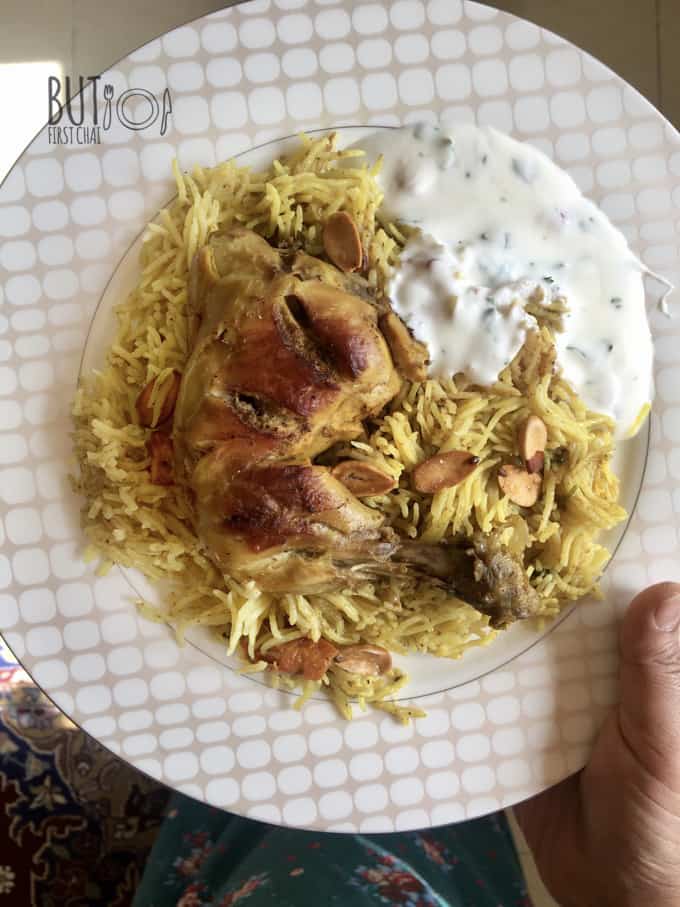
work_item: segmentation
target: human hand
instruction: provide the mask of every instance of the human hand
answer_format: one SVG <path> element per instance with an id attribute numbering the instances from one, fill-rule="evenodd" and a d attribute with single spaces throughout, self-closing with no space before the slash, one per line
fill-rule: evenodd
<path id="1" fill-rule="evenodd" d="M 563 907 L 678 907 L 680 903 L 680 584 L 662 583 L 642 591 L 631 603 L 621 628 L 620 702 L 599 735 L 589 763 L 582 771 L 542 794 L 514 808 L 545 885 Z"/>

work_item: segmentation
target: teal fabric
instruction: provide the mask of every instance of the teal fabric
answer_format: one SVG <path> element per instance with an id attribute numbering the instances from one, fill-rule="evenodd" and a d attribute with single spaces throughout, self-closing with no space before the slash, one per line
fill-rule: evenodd
<path id="1" fill-rule="evenodd" d="M 241 818 L 178 795 L 173 798 L 146 867 L 132 907 L 230 907 L 241 902 L 248 907 L 304 907 L 392 905 L 403 907 L 531 907 L 524 880 L 507 823 L 502 813 L 456 825 L 426 831 L 377 835 L 359 835 L 295 831 Z"/>

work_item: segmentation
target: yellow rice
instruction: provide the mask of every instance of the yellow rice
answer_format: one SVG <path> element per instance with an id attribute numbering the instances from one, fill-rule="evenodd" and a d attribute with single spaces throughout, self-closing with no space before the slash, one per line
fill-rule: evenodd
<path id="1" fill-rule="evenodd" d="M 374 177 L 380 164 L 356 166 L 357 150 L 337 151 L 335 137 L 316 139 L 302 135 L 298 149 L 260 174 L 231 162 L 185 174 L 174 168 L 178 196 L 149 226 L 141 254 L 139 285 L 116 309 L 118 329 L 102 370 L 83 378 L 74 403 L 74 444 L 80 470 L 75 485 L 86 499 L 83 515 L 88 559 L 98 559 L 101 573 L 115 563 L 138 569 L 154 580 L 164 580 L 165 604 L 161 611 L 139 602 L 144 615 L 172 622 L 181 641 L 188 626 L 203 625 L 221 635 L 230 654 L 246 639 L 249 653 L 303 636 L 344 644 L 370 640 L 397 653 L 424 652 L 452 659 L 495 638 L 487 617 L 433 585 L 394 578 L 339 591 L 312 595 L 273 595 L 258 588 L 256 582 L 239 583 L 216 569 L 196 537 L 178 489 L 150 484 L 146 446 L 149 431 L 138 424 L 134 403 L 143 385 L 160 376 L 151 406 L 160 409 L 159 387 L 174 368 L 182 373 L 191 349 L 186 309 L 188 269 L 194 255 L 213 231 L 239 223 L 279 242 L 297 242 L 313 255 L 321 252 L 321 224 L 339 208 L 348 211 L 359 225 L 369 260 L 369 281 L 380 288 L 397 258 L 404 238 L 397 226 L 379 223 L 380 190 Z M 618 501 L 618 483 L 610 468 L 613 423 L 607 418 L 589 411 L 551 366 L 551 329 L 559 318 L 558 310 L 534 310 L 542 325 L 491 390 L 475 388 L 459 377 L 407 385 L 365 436 L 347 445 L 342 455 L 372 461 L 400 481 L 398 491 L 369 501 L 402 536 L 434 543 L 475 529 L 498 530 L 511 551 L 525 558 L 528 573 L 541 598 L 545 618 L 553 618 L 566 603 L 595 590 L 609 553 L 596 539 L 626 516 Z M 549 437 L 543 491 L 535 507 L 523 511 L 498 492 L 496 467 L 515 458 L 517 426 L 531 412 L 544 419 Z M 396 704 L 391 697 L 407 680 L 397 668 L 379 680 L 359 678 L 333 668 L 323 682 L 345 716 L 351 717 L 351 700 L 372 704 L 406 720 L 421 712 Z M 407 477 L 413 466 L 435 452 L 464 448 L 480 457 L 480 465 L 463 483 L 430 496 L 412 490 Z M 307 682 L 299 705 L 319 686 Z M 281 676 L 273 680 L 290 688 L 296 682 Z M 247 670 L 266 670 L 262 660 Z"/>

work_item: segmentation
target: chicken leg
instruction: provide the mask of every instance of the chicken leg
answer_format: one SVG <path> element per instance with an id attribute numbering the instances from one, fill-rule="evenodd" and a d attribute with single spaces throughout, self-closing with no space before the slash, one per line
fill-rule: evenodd
<path id="1" fill-rule="evenodd" d="M 193 349 L 183 377 L 175 411 L 173 434 L 176 476 L 187 496 L 197 532 L 219 566 L 239 580 L 256 579 L 261 588 L 275 592 L 312 592 L 349 585 L 356 580 L 411 571 L 424 574 L 490 615 L 493 625 L 500 626 L 535 612 L 540 604 L 522 566 L 492 538 L 479 535 L 463 544 L 428 545 L 400 541 L 377 510 L 364 505 L 326 467 L 313 464 L 314 457 L 339 441 L 351 440 L 361 433 L 363 420 L 378 413 L 397 393 L 402 383 L 378 320 L 386 313 L 356 293 L 363 290 L 358 279 L 304 253 L 288 254 L 276 250 L 254 232 L 239 228 L 213 235 L 192 263 L 189 299 Z M 409 357 L 406 328 L 399 332 L 399 362 Z"/>

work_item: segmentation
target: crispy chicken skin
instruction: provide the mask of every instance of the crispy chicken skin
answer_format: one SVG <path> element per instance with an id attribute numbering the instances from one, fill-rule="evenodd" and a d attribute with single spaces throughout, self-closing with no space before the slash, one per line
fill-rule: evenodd
<path id="1" fill-rule="evenodd" d="M 324 467 L 312 465 L 312 458 L 336 442 L 356 437 L 361 432 L 362 420 L 380 411 L 395 395 L 401 384 L 372 304 L 348 291 L 348 280 L 335 268 L 301 253 L 285 258 L 255 233 L 239 228 L 215 235 L 197 255 L 191 268 L 190 307 L 194 333 L 193 350 L 185 371 L 175 413 L 174 430 L 177 475 L 189 494 L 198 532 L 222 567 L 238 578 L 256 577 L 263 588 L 280 591 L 307 591 L 325 586 L 337 577 L 332 555 L 360 550 L 367 541 L 377 543 L 380 556 L 391 533 L 382 528 L 382 516 L 359 501 Z"/>

